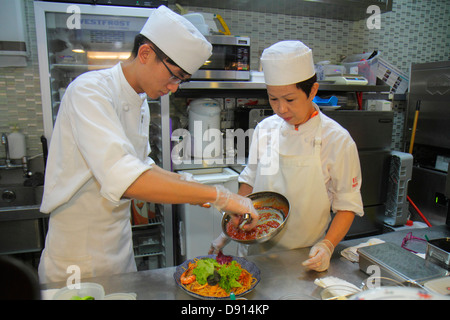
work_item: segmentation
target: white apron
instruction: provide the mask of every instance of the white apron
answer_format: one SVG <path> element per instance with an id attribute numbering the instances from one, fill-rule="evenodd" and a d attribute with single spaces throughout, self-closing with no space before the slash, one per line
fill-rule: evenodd
<path id="1" fill-rule="evenodd" d="M 320 156 L 322 137 L 322 127 L 320 119 L 314 141 L 314 153 L 310 155 L 292 156 L 279 153 L 274 155 L 279 149 L 274 147 L 272 139 L 270 154 L 274 159 L 279 158 L 279 169 L 277 174 L 269 175 L 262 175 L 260 164 L 258 164 L 256 178 L 252 192 L 265 191 L 271 191 L 280 193 L 288 199 L 290 204 L 290 214 L 284 229 L 272 239 L 262 244 L 246 245 L 239 244 L 238 255 L 242 256 L 311 246 L 323 237 L 330 221 L 330 204 L 325 185 Z M 280 124 L 278 131 L 280 135 L 280 144 L 284 143 Z M 298 134 L 292 131 L 285 134 Z"/>
<path id="2" fill-rule="evenodd" d="M 78 276 L 85 278 L 137 271 L 134 257 L 130 216 L 130 200 L 124 199 L 115 204 L 102 196 L 100 184 L 94 177 L 90 177 L 65 204 L 59 206 L 51 212 L 46 240 L 39 267 L 39 278 L 41 283 L 61 281 L 65 281 L 72 276 Z M 138 158 L 142 161 L 146 161 L 148 152 L 148 135 L 149 115 L 145 101 L 142 108 L 131 108 L 126 97 L 119 97 L 117 94 L 115 103 L 119 106 L 121 121 L 128 138 L 136 151 Z M 140 120 L 140 126 L 136 126 L 136 119 Z M 100 126 L 103 125 L 102 120 L 98 120 Z M 75 275 L 74 270 L 81 273 Z M 63 133 L 66 128 L 60 128 Z M 120 88 L 116 88 L 119 92 Z"/>

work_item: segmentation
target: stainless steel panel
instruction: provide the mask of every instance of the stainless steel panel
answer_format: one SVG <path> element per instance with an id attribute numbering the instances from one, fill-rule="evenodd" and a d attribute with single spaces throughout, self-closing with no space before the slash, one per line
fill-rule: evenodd
<path id="1" fill-rule="evenodd" d="M 417 103 L 420 100 L 420 106 L 415 139 L 415 144 L 422 144 L 442 148 L 450 148 L 450 110 L 450 61 L 420 64 L 413 64 L 411 67 L 411 72 L 407 114 L 407 123 L 405 127 L 405 140 L 410 141 Z"/>
<path id="2" fill-rule="evenodd" d="M 359 150 L 372 149 L 383 150 L 391 150 L 393 119 L 393 112 L 386 112 L 366 111 L 336 110 L 334 111 L 323 111 L 323 113 L 336 121 L 349 131 Z"/>
<path id="3" fill-rule="evenodd" d="M 419 167 L 413 167 L 412 175 L 412 179 L 409 184 L 408 193 L 412 200 L 431 223 L 433 225 L 435 222 L 439 224 L 445 224 L 445 222 L 448 210 L 448 204 L 444 205 L 436 202 L 436 194 L 444 194 L 447 175 L 446 173 Z M 418 221 L 422 221 L 419 217 Z"/>
<path id="4" fill-rule="evenodd" d="M 44 248 L 44 239 L 45 235 L 44 232 L 43 219 L 32 219 L 28 220 L 1 221 L 0 225 L 0 254 L 8 254 L 24 252 L 38 251 Z"/>

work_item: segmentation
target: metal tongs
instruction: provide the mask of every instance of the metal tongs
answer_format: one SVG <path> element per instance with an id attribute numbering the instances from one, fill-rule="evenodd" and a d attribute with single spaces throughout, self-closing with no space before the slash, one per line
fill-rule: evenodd
<path id="1" fill-rule="evenodd" d="M 242 229 L 243 229 L 244 225 L 250 223 L 251 223 L 252 220 L 251 215 L 250 213 L 245 213 L 243 216 L 243 221 L 240 223 L 239 228 Z"/>

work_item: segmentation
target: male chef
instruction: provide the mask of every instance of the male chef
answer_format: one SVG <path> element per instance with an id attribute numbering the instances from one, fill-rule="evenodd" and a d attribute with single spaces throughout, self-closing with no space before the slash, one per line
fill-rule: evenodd
<path id="1" fill-rule="evenodd" d="M 79 268 L 81 278 L 100 276 L 136 271 L 133 249 L 130 219 L 130 198 L 159 203 L 188 203 L 198 205 L 210 202 L 219 210 L 240 214 L 251 212 L 257 222 L 258 217 L 250 200 L 232 193 L 224 188 L 198 184 L 183 176 L 160 169 L 149 156 L 149 123 L 150 117 L 147 98 L 156 99 L 165 94 L 176 91 L 180 83 L 189 79 L 211 54 L 211 45 L 191 23 L 165 6 L 160 6 L 151 15 L 137 37 L 130 59 L 109 69 L 84 73 L 69 85 L 62 100 L 50 145 L 41 211 L 50 214 L 49 228 L 39 267 L 40 282 L 65 281 L 68 277 L 68 269 Z"/>

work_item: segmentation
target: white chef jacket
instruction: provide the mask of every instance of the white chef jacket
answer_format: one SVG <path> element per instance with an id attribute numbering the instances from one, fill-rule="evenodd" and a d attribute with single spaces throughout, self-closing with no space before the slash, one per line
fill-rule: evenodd
<path id="1" fill-rule="evenodd" d="M 360 189 L 362 180 L 358 153 L 356 145 L 347 130 L 321 112 L 320 117 L 316 116 L 300 126 L 295 131 L 295 126 L 289 124 L 277 115 L 266 118 L 257 125 L 254 132 L 248 158 L 248 164 L 240 175 L 238 181 L 249 185 L 253 187 L 255 182 L 257 164 L 269 163 L 260 157 L 260 151 L 267 147 L 267 143 L 278 133 L 280 153 L 293 156 L 314 154 L 314 137 L 318 125 L 322 125 L 322 143 L 320 155 L 324 181 L 333 212 L 344 210 L 352 211 L 359 216 L 364 215 Z M 298 181 L 299 190 L 298 194 L 301 198 L 301 190 L 308 187 L 302 184 L 302 177 L 291 177 Z"/>
<path id="2" fill-rule="evenodd" d="M 70 265 L 78 265 L 81 269 L 81 277 L 85 277 L 135 271 L 136 267 L 133 254 L 130 219 L 130 200 L 121 198 L 126 189 L 145 171 L 151 168 L 153 161 L 147 156 L 150 152 L 149 135 L 150 114 L 145 94 L 137 94 L 127 81 L 119 64 L 109 69 L 84 73 L 68 86 L 61 103 L 51 141 L 47 163 L 43 198 L 41 212 L 51 213 L 45 247 L 39 268 L 40 282 L 59 281 L 67 279 L 66 268 Z"/>

